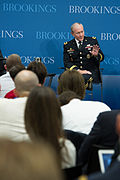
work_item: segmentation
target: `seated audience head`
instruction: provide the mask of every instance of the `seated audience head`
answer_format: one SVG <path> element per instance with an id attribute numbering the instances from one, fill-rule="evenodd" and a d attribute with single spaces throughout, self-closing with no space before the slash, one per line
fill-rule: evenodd
<path id="1" fill-rule="evenodd" d="M 10 69 L 10 71 L 9 72 L 12 79 L 14 80 L 15 77 L 20 71 L 25 70 L 25 66 L 22 64 L 18 64 L 14 66 Z"/>
<path id="2" fill-rule="evenodd" d="M 58 81 L 58 94 L 61 94 L 62 92 L 70 90 L 74 92 L 79 96 L 80 96 L 80 99 L 83 99 L 85 95 L 85 84 L 83 76 L 76 70 L 71 70 L 73 71 L 68 70 L 64 72 L 63 71 L 63 75 L 62 73 Z"/>
<path id="3" fill-rule="evenodd" d="M 36 86 L 40 83 L 39 82 L 38 78 L 34 72 L 27 70 L 23 70 L 21 71 L 16 75 L 14 80 L 16 89 L 16 92 L 17 96 L 21 97 L 28 96 L 30 91 Z"/>
<path id="4" fill-rule="evenodd" d="M 58 100 L 57 99 L 55 94 L 51 88 L 47 87 L 40 87 L 38 86 L 34 88 L 29 95 L 26 105 L 25 112 L 25 125 L 27 132 L 32 140 L 38 139 L 42 137 L 42 138 L 51 143 L 58 153 L 56 154 L 60 155 L 60 149 L 59 140 L 57 140 L 63 136 L 62 133 L 63 133 L 62 128 L 62 115 Z"/>
<path id="5" fill-rule="evenodd" d="M 21 60 L 20 56 L 16 54 L 13 54 L 9 56 L 8 57 L 6 61 L 6 66 L 5 67 L 7 70 L 8 71 L 14 66 L 18 64 L 21 64 Z"/>
<path id="6" fill-rule="evenodd" d="M 61 107 L 62 106 L 68 104 L 71 100 L 75 98 L 79 99 L 81 98 L 77 95 L 76 94 L 75 92 L 71 91 L 63 91 L 58 97 L 58 99 Z"/>
<path id="7" fill-rule="evenodd" d="M 46 77 L 47 75 L 47 70 L 45 66 L 42 62 L 36 60 L 31 62 L 30 62 L 27 68 L 27 69 L 32 71 L 38 76 L 39 82 L 42 86 L 43 85 Z"/>
<path id="8" fill-rule="evenodd" d="M 0 176 L 1 180 L 46 180 L 50 179 L 61 180 L 62 176 L 58 162 L 56 154 L 51 146 L 43 141 L 39 141 L 39 145 L 38 143 L 32 144 L 34 143 L 20 142 L 14 142 L 9 140 L 3 139 L 1 139 L 0 142 L 0 173 L 1 171 Z"/>

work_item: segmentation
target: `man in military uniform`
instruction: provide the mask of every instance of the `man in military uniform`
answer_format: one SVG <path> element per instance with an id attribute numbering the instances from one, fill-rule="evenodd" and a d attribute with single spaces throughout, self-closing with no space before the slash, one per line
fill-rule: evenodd
<path id="1" fill-rule="evenodd" d="M 71 34 L 73 35 L 74 39 L 68 42 L 64 43 L 64 64 L 65 68 L 67 68 L 71 70 L 74 69 L 78 70 L 85 78 L 86 79 L 90 79 L 88 78 L 92 77 L 94 83 L 100 83 L 101 81 L 99 65 L 102 60 L 103 62 L 104 56 L 101 50 L 100 49 L 97 39 L 94 37 L 88 37 L 84 36 L 84 30 L 83 25 L 78 23 L 74 23 L 71 27 Z"/>

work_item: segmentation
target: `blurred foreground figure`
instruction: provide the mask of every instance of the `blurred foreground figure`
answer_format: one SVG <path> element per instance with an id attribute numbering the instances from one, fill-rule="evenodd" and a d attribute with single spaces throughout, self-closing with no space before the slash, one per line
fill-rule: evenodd
<path id="1" fill-rule="evenodd" d="M 102 174 L 103 173 L 96 173 L 92 175 L 90 175 L 87 179 L 86 175 L 84 178 L 84 176 L 78 179 L 80 180 L 84 180 L 82 179 L 87 180 L 119 180 L 120 178 L 120 154 L 119 154 L 116 160 L 108 170 L 106 170 L 106 172 Z M 119 143 L 120 141 L 120 114 L 118 114 L 116 120 L 116 131 L 119 136 Z"/>
<path id="2" fill-rule="evenodd" d="M 0 143 L 0 179 L 3 180 L 50 180 L 62 180 L 62 176 L 57 161 L 56 155 L 53 149 L 49 145 L 42 141 L 39 141 L 39 144 L 35 144 L 24 142 L 19 143 L 13 142 L 9 140 L 2 140 L 1 138 Z"/>

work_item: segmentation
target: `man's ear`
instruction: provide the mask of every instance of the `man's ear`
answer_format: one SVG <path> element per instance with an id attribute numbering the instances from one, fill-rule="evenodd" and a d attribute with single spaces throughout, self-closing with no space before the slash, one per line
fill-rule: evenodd
<path id="1" fill-rule="evenodd" d="M 72 36 L 74 36 L 74 33 L 71 31 Z"/>
<path id="2" fill-rule="evenodd" d="M 7 67 L 5 63 L 4 67 L 6 71 L 7 69 Z"/>
<path id="3" fill-rule="evenodd" d="M 15 87 L 14 92 L 17 98 L 18 96 L 19 98 L 19 94 L 17 90 L 16 89 Z"/>

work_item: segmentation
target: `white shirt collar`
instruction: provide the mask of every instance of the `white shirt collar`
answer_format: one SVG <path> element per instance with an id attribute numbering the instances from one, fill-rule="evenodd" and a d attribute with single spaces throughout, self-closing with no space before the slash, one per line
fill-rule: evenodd
<path id="1" fill-rule="evenodd" d="M 75 38 L 76 43 L 78 48 L 79 48 L 80 43 L 78 42 L 80 41 Z M 83 41 L 81 41 L 81 46 L 83 43 Z"/>
<path id="2" fill-rule="evenodd" d="M 79 42 L 76 38 L 75 40 L 78 48 L 79 48 Z"/>

